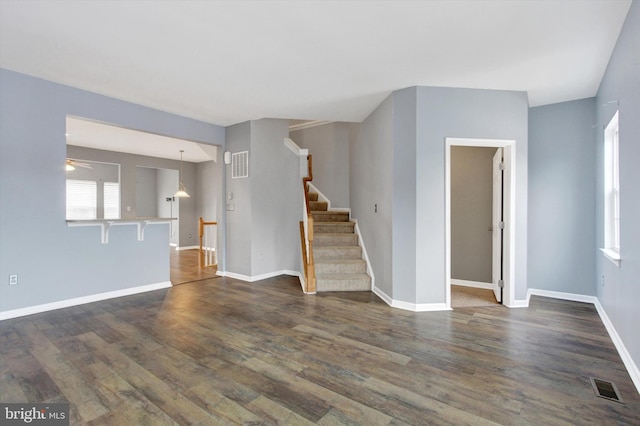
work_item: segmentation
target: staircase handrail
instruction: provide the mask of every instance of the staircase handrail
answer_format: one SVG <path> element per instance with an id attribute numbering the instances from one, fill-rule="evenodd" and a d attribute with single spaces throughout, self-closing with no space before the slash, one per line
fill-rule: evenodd
<path id="1" fill-rule="evenodd" d="M 305 273 L 306 289 L 305 293 L 316 293 L 316 288 L 315 267 L 313 253 L 313 218 L 310 205 L 309 196 L 309 187 L 308 183 L 313 180 L 312 163 L 312 155 L 307 155 L 307 161 L 308 165 L 307 176 L 302 179 L 304 194 L 304 198 L 306 210 L 306 220 L 300 223 L 300 228 L 302 244 L 302 251 Z"/>

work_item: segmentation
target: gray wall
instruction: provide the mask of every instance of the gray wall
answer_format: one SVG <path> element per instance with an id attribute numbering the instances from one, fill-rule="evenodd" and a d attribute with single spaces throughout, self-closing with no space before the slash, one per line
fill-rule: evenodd
<path id="1" fill-rule="evenodd" d="M 350 154 L 351 184 L 351 203 L 353 215 L 359 222 L 376 277 L 376 287 L 397 301 L 415 304 L 445 303 L 445 298 L 445 137 L 504 139 L 516 140 L 516 215 L 515 232 L 517 237 L 515 299 L 526 299 L 527 219 L 527 95 L 523 92 L 425 87 L 413 87 L 395 92 L 362 123 L 359 136 L 352 141 Z M 378 213 L 373 212 L 377 203 Z"/>
<path id="2" fill-rule="evenodd" d="M 516 214 L 515 233 L 516 237 L 515 258 L 515 300 L 525 300 L 527 290 L 527 246 L 528 130 L 528 101 L 526 92 L 426 87 L 417 87 L 416 181 L 416 253 L 409 252 L 397 253 L 398 256 L 414 256 L 415 260 L 418 303 L 443 303 L 445 299 L 445 207 L 445 137 L 503 139 L 516 140 Z"/>
<path id="3" fill-rule="evenodd" d="M 393 97 L 389 97 L 365 119 L 358 129 L 352 127 L 352 135 L 350 145 L 350 186 L 352 217 L 358 220 L 358 225 L 361 231 L 375 277 L 375 286 L 393 298 L 392 263 L 392 228 L 391 224 L 392 214 L 392 181 L 393 115 Z M 374 209 L 376 203 L 378 207 L 377 214 Z"/>
<path id="4" fill-rule="evenodd" d="M 594 257 L 596 252 L 595 198 L 596 186 L 596 129 L 592 128 L 595 121 L 595 100 L 592 98 L 533 108 L 529 110 L 529 241 L 528 284 L 530 288 L 588 295 L 595 295 L 594 277 L 595 273 Z"/>
<path id="5" fill-rule="evenodd" d="M 136 214 L 141 217 L 159 217 L 158 212 L 159 203 L 158 190 L 158 176 L 157 169 L 145 167 L 136 167 L 136 183 L 135 187 L 136 199 Z"/>
<path id="6" fill-rule="evenodd" d="M 159 217 L 163 217 L 176 218 L 176 220 L 172 220 L 170 226 L 170 242 L 172 246 L 179 246 L 180 240 L 180 199 L 172 196 L 178 190 L 179 184 L 179 171 L 174 169 L 156 168 L 157 180 L 157 193 L 159 196 L 157 202 L 157 211 Z M 169 203 L 165 200 L 169 197 L 173 198 Z"/>
<path id="7" fill-rule="evenodd" d="M 493 175 L 493 158 L 497 148 L 481 147 L 451 146 L 451 279 L 488 283 L 492 283 L 492 233 L 488 230 L 492 223 Z"/>
<path id="8" fill-rule="evenodd" d="M 226 167 L 227 194 L 232 193 L 232 200 L 227 199 L 228 206 L 233 204 L 233 210 L 227 209 L 227 272 L 253 277 L 285 270 L 300 272 L 300 243 L 298 222 L 302 219 L 301 201 L 302 197 L 302 187 L 300 179 L 300 164 L 298 156 L 294 155 L 284 144 L 284 140 L 288 135 L 288 120 L 263 119 L 234 125 L 227 129 L 227 150 L 233 153 L 249 150 L 249 178 L 231 179 L 231 167 Z"/>
<path id="9" fill-rule="evenodd" d="M 350 208 L 349 181 L 349 149 L 350 123 L 331 123 L 323 125 L 291 132 L 290 137 L 297 145 L 308 150 L 313 157 L 313 185 L 319 189 L 322 193 L 330 199 L 332 207 Z"/>
<path id="10" fill-rule="evenodd" d="M 249 178 L 231 179 L 231 166 L 225 166 L 227 196 L 233 197 L 226 200 L 227 206 L 226 216 L 227 220 L 226 234 L 227 248 L 227 258 L 226 271 L 247 276 L 251 275 L 252 211 L 251 192 L 251 179 L 253 172 L 250 163 Z M 246 122 L 227 127 L 227 150 L 233 153 L 245 151 L 249 151 L 249 159 L 252 160 L 251 143 L 251 122 Z"/>
<path id="11" fill-rule="evenodd" d="M 640 2 L 634 1 L 631 7 L 597 94 L 596 101 L 597 117 L 597 185 L 596 222 L 597 228 L 596 247 L 603 247 L 603 214 L 604 208 L 603 195 L 603 125 L 607 125 L 618 107 L 619 113 L 620 185 L 621 190 L 620 211 L 621 251 L 622 262 L 619 268 L 605 258 L 598 250 L 595 255 L 596 269 L 595 283 L 597 290 L 597 294 L 609 317 L 623 341 L 636 366 L 640 366 L 640 334 L 637 329 L 640 322 L 640 310 L 636 304 L 640 299 L 640 196 L 640 61 Z"/>
<path id="12" fill-rule="evenodd" d="M 101 244 L 98 227 L 68 228 L 65 218 L 65 201 L 66 115 L 74 115 L 138 130 L 207 143 L 224 145 L 225 128 L 181 117 L 2 69 L 0 76 L 0 197 L 0 312 L 100 293 L 169 281 L 168 225 L 153 225 L 146 228 L 144 242 L 137 241 L 135 226 L 112 227 L 109 244 Z M 19 274 L 19 285 L 8 286 L 9 274 Z M 34 259 L 38 259 L 38 267 L 34 267 Z"/>
<path id="13" fill-rule="evenodd" d="M 406 89 L 393 92 L 393 137 L 391 158 L 392 162 L 392 203 L 389 209 L 392 221 L 392 245 L 393 295 L 394 299 L 412 303 L 416 301 L 417 281 L 416 271 L 417 229 L 416 191 L 417 187 L 416 174 L 417 164 L 416 160 L 417 116 L 416 112 L 417 94 L 416 87 Z"/>
<path id="14" fill-rule="evenodd" d="M 299 175 L 299 157 L 292 153 L 284 144 L 284 139 L 289 136 L 288 120 L 263 119 L 251 122 L 251 140 L 250 163 L 252 216 L 252 275 L 259 275 L 281 270 L 298 270 L 301 255 L 299 225 L 302 215 L 301 205 L 302 199 L 302 187 Z"/>

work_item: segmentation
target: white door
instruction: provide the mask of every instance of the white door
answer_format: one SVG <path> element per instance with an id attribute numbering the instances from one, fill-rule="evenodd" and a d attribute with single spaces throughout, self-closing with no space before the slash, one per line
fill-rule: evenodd
<path id="1" fill-rule="evenodd" d="M 503 148 L 498 148 L 493 158 L 493 191 L 492 224 L 492 283 L 495 296 L 498 302 L 502 303 L 503 267 L 503 173 Z"/>

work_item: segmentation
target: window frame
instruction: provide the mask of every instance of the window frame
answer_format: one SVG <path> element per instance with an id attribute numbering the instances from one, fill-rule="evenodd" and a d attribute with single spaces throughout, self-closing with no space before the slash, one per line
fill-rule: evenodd
<path id="1" fill-rule="evenodd" d="M 616 112 L 604 130 L 604 228 L 604 247 L 600 249 L 606 257 L 619 267 L 621 259 L 620 228 L 620 196 L 621 198 L 619 173 L 620 169 L 619 164 L 619 111 Z"/>

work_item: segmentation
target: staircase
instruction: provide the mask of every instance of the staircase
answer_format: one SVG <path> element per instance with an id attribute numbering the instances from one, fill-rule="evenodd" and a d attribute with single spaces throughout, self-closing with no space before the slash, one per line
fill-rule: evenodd
<path id="1" fill-rule="evenodd" d="M 309 192 L 309 202 L 314 222 L 314 247 L 313 252 L 314 256 L 316 280 L 316 291 L 320 292 L 337 291 L 371 291 L 371 280 L 366 271 L 366 262 L 362 258 L 362 250 L 359 244 L 358 235 L 354 233 L 355 223 L 350 221 L 349 212 L 335 211 L 328 211 L 327 202 L 318 201 L 318 194 L 314 192 Z"/>

